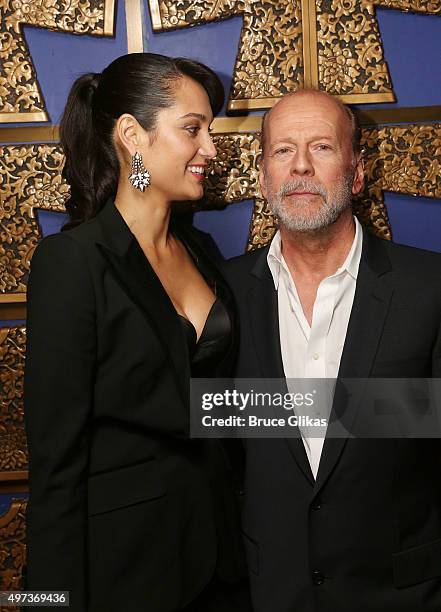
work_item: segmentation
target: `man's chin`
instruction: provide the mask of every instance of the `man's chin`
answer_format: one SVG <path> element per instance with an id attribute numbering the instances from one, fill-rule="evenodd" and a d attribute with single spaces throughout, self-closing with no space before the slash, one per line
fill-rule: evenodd
<path id="1" fill-rule="evenodd" d="M 338 214 L 329 215 L 325 216 L 303 215 L 296 214 L 295 216 L 291 214 L 289 215 L 279 215 L 279 221 L 287 230 L 302 233 L 312 233 L 316 232 L 319 233 L 325 230 L 334 224 L 340 217 L 343 211 Z"/>

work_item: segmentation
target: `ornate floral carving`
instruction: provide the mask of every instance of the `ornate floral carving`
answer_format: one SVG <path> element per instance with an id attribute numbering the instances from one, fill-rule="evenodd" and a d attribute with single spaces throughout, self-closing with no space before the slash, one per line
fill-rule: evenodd
<path id="1" fill-rule="evenodd" d="M 0 172 L 0 293 L 11 293 L 24 292 L 30 260 L 40 234 L 34 212 L 35 208 L 58 211 L 64 211 L 64 203 L 68 196 L 68 187 L 61 177 L 61 172 L 64 158 L 61 147 L 52 145 L 19 145 L 0 147 L 0 156 L 3 161 Z"/>
<path id="2" fill-rule="evenodd" d="M 315 10 L 302 20 L 301 0 L 237 0 L 149 0 L 154 15 L 159 5 L 159 23 L 155 23 L 155 29 L 169 29 L 186 27 L 218 20 L 241 14 L 244 20 L 235 67 L 230 98 L 230 107 L 239 109 L 239 101 L 251 100 L 254 108 L 266 108 L 272 105 L 275 98 L 303 86 L 305 81 L 302 44 L 303 40 L 302 33 L 307 29 L 317 35 L 317 48 L 310 50 L 313 65 L 318 64 L 318 81 L 321 88 L 338 95 L 391 94 L 392 89 L 389 75 L 383 52 L 374 5 L 434 14 L 440 13 L 440 0 L 377 0 L 370 2 L 363 0 L 316 0 Z"/>
<path id="3" fill-rule="evenodd" d="M 407 194 L 429 197 L 441 198 L 441 123 L 436 124 L 391 126 L 374 129 L 364 129 L 362 144 L 366 152 L 366 172 L 369 189 L 379 189 Z"/>
<path id="4" fill-rule="evenodd" d="M 377 22 L 373 5 L 361 0 L 317 0 L 317 26 L 319 82 L 319 87 L 335 95 L 387 92 L 391 92 L 391 82 L 383 56 L 383 51 Z"/>
<path id="5" fill-rule="evenodd" d="M 214 139 L 217 149 L 217 155 L 211 166 L 206 192 L 207 200 L 215 202 L 221 200 L 223 204 L 235 202 L 254 197 L 259 193 L 257 160 L 260 152 L 260 143 L 257 135 L 252 133 L 239 133 L 235 134 L 215 135 Z"/>
<path id="6" fill-rule="evenodd" d="M 274 2 L 268 0 L 259 4 L 249 1 L 243 4 L 244 21 L 239 44 L 240 48 L 235 64 L 230 99 L 236 100 L 278 97 L 303 85 L 302 29 L 300 0 L 281 0 Z"/>
<path id="7" fill-rule="evenodd" d="M 26 437 L 24 432 L 23 401 L 23 382 L 26 336 L 24 327 L 2 327 L 0 331 L 0 471 L 21 471 L 27 469 Z"/>
<path id="8" fill-rule="evenodd" d="M 247 250 L 252 250 L 264 246 L 270 242 L 274 235 L 277 229 L 277 220 L 270 212 L 266 202 L 263 198 L 255 198 L 255 202 L 248 240 Z"/>
<path id="9" fill-rule="evenodd" d="M 23 113 L 23 118 L 14 117 L 13 121 L 45 120 L 45 105 L 40 90 L 30 55 L 22 30 L 22 25 L 28 25 L 79 34 L 87 33 L 104 36 L 104 21 L 105 3 L 113 5 L 114 0 L 72 0 L 68 2 L 61 0 L 3 0 L 0 4 L 0 21 L 2 25 L 0 35 L 0 120 L 9 122 L 8 114 Z M 43 115 L 38 119 L 26 116 L 30 113 L 39 113 Z"/>
<path id="10" fill-rule="evenodd" d="M 26 510 L 26 500 L 14 500 L 11 504 L 7 512 L 0 516 L 0 540 L 1 544 L 0 553 L 0 591 L 16 591 L 23 588 L 22 581 L 22 568 L 25 562 L 26 556 L 26 547 L 25 540 L 26 520 L 25 516 Z M 18 607 L 2 607 L 0 608 L 6 612 L 18 612 Z"/>
<path id="11" fill-rule="evenodd" d="M 435 14 L 441 14 L 441 4 L 440 0 L 375 0 L 375 4 L 382 7 L 420 13 Z"/>

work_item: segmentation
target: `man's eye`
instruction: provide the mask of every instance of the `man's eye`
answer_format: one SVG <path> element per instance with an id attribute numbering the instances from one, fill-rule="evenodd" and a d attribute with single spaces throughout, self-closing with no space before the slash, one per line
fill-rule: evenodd
<path id="1" fill-rule="evenodd" d="M 322 144 L 317 145 L 317 149 L 323 151 L 331 150 L 331 147 L 329 145 L 321 143 Z"/>
<path id="2" fill-rule="evenodd" d="M 192 135 L 196 135 L 200 129 L 199 126 L 187 126 L 185 129 Z"/>
<path id="3" fill-rule="evenodd" d="M 277 155 L 282 155 L 287 153 L 291 150 L 290 149 L 286 147 L 282 147 L 282 148 L 277 149 L 274 154 Z"/>

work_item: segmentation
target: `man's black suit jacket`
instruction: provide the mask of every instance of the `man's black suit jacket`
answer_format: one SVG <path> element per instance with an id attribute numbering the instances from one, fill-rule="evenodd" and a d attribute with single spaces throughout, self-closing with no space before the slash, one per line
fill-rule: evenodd
<path id="1" fill-rule="evenodd" d="M 189 440 L 189 391 L 190 365 L 185 336 L 174 308 L 140 248 L 113 203 L 109 202 L 96 218 L 70 231 L 44 239 L 34 255 L 28 291 L 28 344 L 25 383 L 25 411 L 30 457 L 30 498 L 28 510 L 28 590 L 69 590 L 71 612 L 167 612 L 180 609 L 195 598 L 215 574 L 221 580 L 234 582 L 241 572 L 241 541 L 227 455 L 217 441 Z M 198 266 L 235 319 L 230 292 L 202 246 L 199 234 L 177 222 L 172 228 L 196 259 Z M 218 374 L 229 373 L 235 342 L 218 369 Z"/>
<path id="2" fill-rule="evenodd" d="M 244 527 L 253 601 L 255 612 L 433 612 L 441 610 L 441 442 L 437 439 L 325 439 L 316 482 L 313 477 L 301 439 L 246 439 L 246 461 Z M 441 255 L 392 244 L 365 233 L 356 291 L 339 370 L 340 378 L 439 377 L 441 373 Z M 240 342 L 236 372 L 237 377 L 279 378 L 284 376 L 279 339 L 277 296 L 267 261 L 268 247 L 226 262 L 225 273 L 236 299 L 240 315 Z"/>

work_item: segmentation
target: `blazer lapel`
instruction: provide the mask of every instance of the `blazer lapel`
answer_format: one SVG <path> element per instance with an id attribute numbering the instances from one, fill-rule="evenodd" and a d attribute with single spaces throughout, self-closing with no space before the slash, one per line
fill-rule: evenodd
<path id="1" fill-rule="evenodd" d="M 253 283 L 248 293 L 248 308 L 256 352 L 258 357 L 262 378 L 285 378 L 280 346 L 277 293 L 275 289 L 272 277 L 266 259 L 268 249 L 263 249 L 251 273 L 256 279 Z"/>
<path id="2" fill-rule="evenodd" d="M 102 239 L 98 241 L 99 245 L 115 276 L 135 304 L 140 308 L 163 347 L 176 376 L 178 386 L 184 405 L 188 404 L 188 399 L 190 372 L 189 358 L 184 333 L 173 305 L 158 278 L 154 272 L 138 243 L 113 203 L 109 201 L 98 217 L 103 233 Z"/>
<path id="3" fill-rule="evenodd" d="M 264 248 L 261 253 L 251 273 L 256 278 L 248 294 L 248 308 L 256 352 L 258 356 L 262 378 L 270 378 L 285 379 L 281 353 L 277 293 L 275 289 L 273 279 L 267 263 L 268 248 Z M 299 429 L 296 437 L 284 439 L 293 458 L 308 481 L 313 485 L 314 480 Z M 289 391 L 284 383 L 284 392 Z"/>
<path id="4" fill-rule="evenodd" d="M 349 394 L 344 385 L 344 379 L 367 379 L 370 375 L 388 311 L 393 291 L 384 281 L 383 277 L 391 268 L 390 261 L 381 239 L 376 238 L 364 230 L 363 247 L 355 294 L 340 365 L 328 432 L 324 444 L 315 487 L 315 491 L 321 488 L 334 468 L 344 448 L 357 412 L 363 392 L 363 383 L 352 385 Z M 333 437 L 333 430 L 335 434 L 338 429 L 338 437 Z"/>

